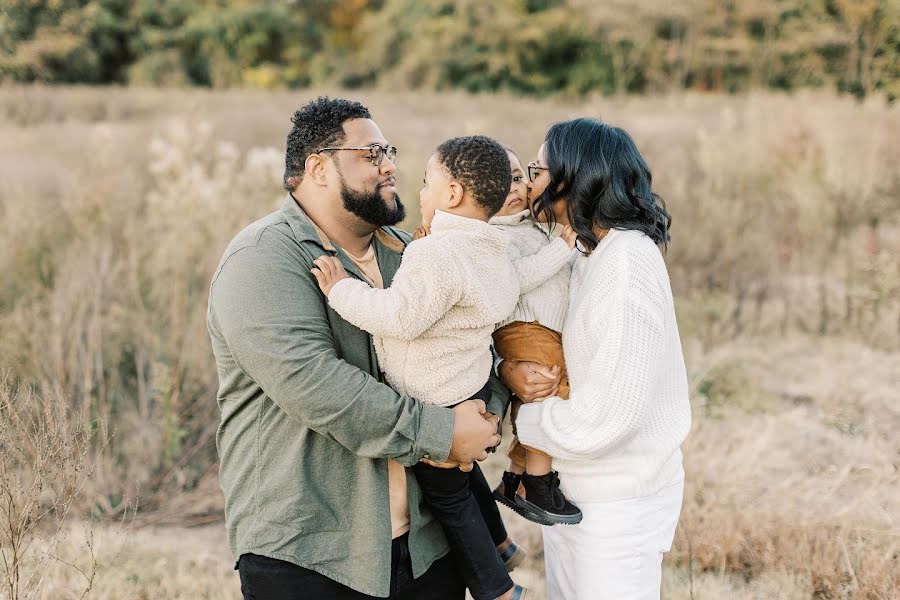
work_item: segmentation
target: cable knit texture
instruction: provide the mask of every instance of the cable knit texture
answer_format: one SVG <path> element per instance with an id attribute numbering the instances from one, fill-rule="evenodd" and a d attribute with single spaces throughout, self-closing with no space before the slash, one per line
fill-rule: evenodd
<path id="1" fill-rule="evenodd" d="M 558 332 L 562 330 L 568 305 L 569 283 L 572 260 L 576 254 L 558 234 L 549 238 L 543 229 L 530 218 L 530 211 L 526 210 L 516 214 L 491 218 L 490 223 L 507 233 L 510 239 L 509 254 L 517 273 L 521 290 L 520 299 L 512 315 L 498 326 L 502 326 L 515 321 L 530 322 L 537 321 L 542 325 Z"/>
<path id="2" fill-rule="evenodd" d="M 662 255 L 651 239 L 640 232 L 611 230 L 589 257 L 579 257 L 573 267 L 569 309 L 562 335 L 571 388 L 569 401 L 551 397 L 542 402 L 524 405 L 518 413 L 517 428 L 520 442 L 553 455 L 553 468 L 559 471 L 563 492 L 575 502 L 601 502 L 653 494 L 677 477 L 682 461 L 680 447 L 689 432 L 691 421 L 687 379 L 669 279 Z"/>
<path id="3" fill-rule="evenodd" d="M 388 289 L 374 289 L 362 281 L 350 278 L 338 282 L 328 295 L 329 303 L 345 320 L 372 334 L 380 367 L 390 385 L 397 391 L 429 404 L 450 406 L 468 398 L 480 390 L 488 379 L 492 365 L 491 336 L 496 326 L 512 312 L 519 297 L 518 279 L 507 254 L 508 238 L 506 233 L 486 222 L 437 211 L 433 220 L 430 235 L 408 244 L 399 267 Z"/>

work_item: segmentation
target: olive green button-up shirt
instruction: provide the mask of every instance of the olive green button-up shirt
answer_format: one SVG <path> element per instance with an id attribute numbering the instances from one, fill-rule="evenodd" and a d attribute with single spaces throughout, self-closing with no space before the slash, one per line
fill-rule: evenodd
<path id="1" fill-rule="evenodd" d="M 368 595 L 388 597 L 391 572 L 391 528 L 388 479 L 388 458 L 410 467 L 424 456 L 443 462 L 449 453 L 455 417 L 450 409 L 427 405 L 397 393 L 379 381 L 377 361 L 371 336 L 346 322 L 330 308 L 310 271 L 313 260 L 324 254 L 338 256 L 350 276 L 365 280 L 353 262 L 318 230 L 289 194 L 279 210 L 245 228 L 229 244 L 211 282 L 207 322 L 221 382 L 217 397 L 222 416 L 216 438 L 228 536 L 233 556 L 254 553 L 295 563 Z M 410 514 L 409 544 L 414 576 L 418 577 L 449 550 L 442 530 L 425 505 L 414 476 L 407 477 Z M 375 252 L 385 285 L 389 286 L 410 236 L 401 230 L 384 226 L 374 233 Z M 488 409 L 503 415 L 508 394 L 493 380 L 494 395 Z"/>

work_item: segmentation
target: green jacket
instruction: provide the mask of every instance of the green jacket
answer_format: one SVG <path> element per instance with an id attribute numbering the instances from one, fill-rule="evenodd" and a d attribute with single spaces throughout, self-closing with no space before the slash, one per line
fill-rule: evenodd
<path id="1" fill-rule="evenodd" d="M 314 259 L 324 254 L 337 255 L 350 275 L 364 280 L 357 267 L 316 228 L 289 194 L 279 210 L 245 228 L 229 244 L 211 282 L 207 322 L 221 382 L 217 398 L 222 417 L 216 437 L 229 543 L 235 558 L 248 552 L 288 561 L 315 571 L 363 593 L 383 597 L 389 596 L 391 543 L 387 458 L 409 467 L 425 456 L 443 462 L 449 453 L 455 417 L 450 409 L 427 405 L 397 393 L 380 382 L 372 337 L 341 319 L 329 306 L 310 271 Z M 441 527 L 426 508 L 414 476 L 408 472 L 410 519 L 409 543 L 414 577 L 418 577 L 449 550 Z M 375 249 L 385 286 L 389 286 L 410 236 L 404 231 L 388 227 L 375 231 Z M 488 410 L 503 415 L 508 398 L 505 389 L 492 378 L 494 394 Z"/>

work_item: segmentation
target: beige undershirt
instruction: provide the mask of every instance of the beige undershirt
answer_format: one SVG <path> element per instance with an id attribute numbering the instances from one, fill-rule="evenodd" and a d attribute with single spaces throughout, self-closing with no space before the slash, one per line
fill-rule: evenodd
<path id="1" fill-rule="evenodd" d="M 406 475 L 405 468 L 394 460 L 388 460 L 388 472 L 392 538 L 397 538 L 410 530 L 410 522 Z M 383 289 L 383 279 L 376 259 L 374 244 L 370 244 L 369 248 L 363 257 L 356 257 L 347 251 L 347 256 L 358 266 L 361 272 L 372 286 Z"/>

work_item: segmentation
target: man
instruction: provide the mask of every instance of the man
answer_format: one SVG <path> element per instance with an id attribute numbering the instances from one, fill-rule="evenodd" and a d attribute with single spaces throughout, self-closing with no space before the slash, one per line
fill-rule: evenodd
<path id="1" fill-rule="evenodd" d="M 330 308 L 310 272 L 316 257 L 336 255 L 350 274 L 377 287 L 389 285 L 410 235 L 392 227 L 406 216 L 395 187 L 395 152 L 362 104 L 319 97 L 295 113 L 287 144 L 284 186 L 289 192 L 280 210 L 245 228 L 229 245 L 211 282 L 208 325 L 220 377 L 218 400 L 223 417 L 217 435 L 221 484 L 226 498 L 226 524 L 245 598 L 374 598 L 461 600 L 465 590 L 451 560 L 441 527 L 424 506 L 418 486 L 404 471 L 422 459 L 467 464 L 486 458 L 486 448 L 498 445 L 497 422 L 479 401 L 468 401 L 452 409 L 430 406 L 396 393 L 380 381 L 372 338 L 343 320 Z M 492 414 L 504 413 L 504 389 L 497 384 L 490 405 Z"/>

